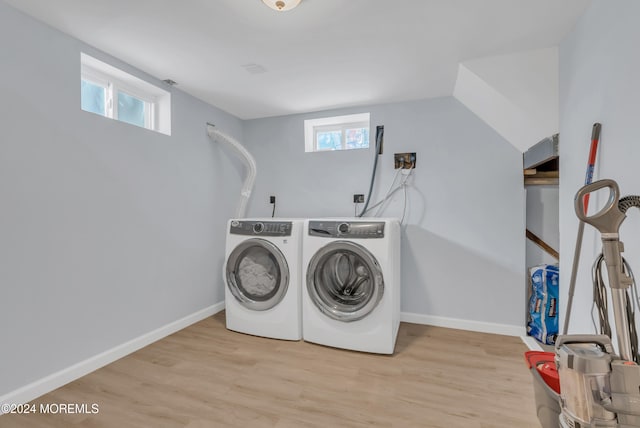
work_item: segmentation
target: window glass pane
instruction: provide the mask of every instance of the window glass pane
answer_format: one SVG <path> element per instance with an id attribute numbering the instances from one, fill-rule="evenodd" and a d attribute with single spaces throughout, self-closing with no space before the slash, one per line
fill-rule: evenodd
<path id="1" fill-rule="evenodd" d="M 341 131 L 331 131 L 327 132 L 317 132 L 317 150 L 342 150 L 341 141 Z"/>
<path id="2" fill-rule="evenodd" d="M 105 116 L 106 114 L 105 110 L 106 88 L 95 84 L 85 80 L 81 80 L 81 108 L 82 110 L 98 114 Z"/>
<path id="3" fill-rule="evenodd" d="M 145 113 L 146 103 L 140 99 L 129 95 L 123 92 L 118 92 L 118 120 L 142 127 L 145 127 Z"/>
<path id="4" fill-rule="evenodd" d="M 336 151 L 354 149 L 366 149 L 370 147 L 369 139 L 370 139 L 370 113 L 359 113 L 357 114 L 311 119 L 304 120 L 304 130 L 305 152 L 326 151 Z"/>
<path id="5" fill-rule="evenodd" d="M 345 133 L 346 137 L 346 149 L 369 148 L 369 128 L 357 128 L 355 129 L 347 129 Z"/>

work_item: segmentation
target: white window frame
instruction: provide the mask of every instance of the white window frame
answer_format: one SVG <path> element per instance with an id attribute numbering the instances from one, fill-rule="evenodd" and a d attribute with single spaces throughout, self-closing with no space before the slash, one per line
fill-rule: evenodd
<path id="1" fill-rule="evenodd" d="M 171 136 L 171 94 L 167 91 L 85 54 L 81 53 L 81 79 L 106 88 L 105 111 L 108 118 L 119 120 L 118 111 L 118 102 L 117 97 L 120 92 L 141 100 L 145 103 L 145 109 L 144 128 L 162 133 Z"/>
<path id="2" fill-rule="evenodd" d="M 339 150 L 353 150 L 346 147 L 346 131 L 350 129 L 358 129 L 365 128 L 370 129 L 370 113 L 355 114 L 312 119 L 304 121 L 305 139 L 305 152 L 323 152 Z M 319 149 L 317 138 L 319 132 L 341 131 L 341 148 L 337 149 Z M 369 147 L 362 147 L 363 150 Z"/>

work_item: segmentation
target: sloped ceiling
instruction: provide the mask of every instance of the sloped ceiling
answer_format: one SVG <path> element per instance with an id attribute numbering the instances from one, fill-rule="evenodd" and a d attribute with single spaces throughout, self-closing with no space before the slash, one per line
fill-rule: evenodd
<path id="1" fill-rule="evenodd" d="M 460 61 L 556 46 L 589 4 L 589 0 L 400 0 L 392 2 L 379 0 L 303 0 L 298 9 L 277 13 L 257 0 L 3 0 L 7 3 L 160 79 L 172 78 L 180 89 L 243 119 L 257 118 L 359 105 L 402 101 L 452 95 Z"/>
<path id="2" fill-rule="evenodd" d="M 461 63 L 453 95 L 519 150 L 523 152 L 540 141 L 559 132 L 559 76 L 558 47 L 553 47 L 477 59 Z"/>

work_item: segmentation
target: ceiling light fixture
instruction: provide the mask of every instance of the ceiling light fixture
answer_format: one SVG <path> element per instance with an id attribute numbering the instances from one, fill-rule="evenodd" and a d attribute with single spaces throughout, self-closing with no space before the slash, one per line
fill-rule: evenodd
<path id="1" fill-rule="evenodd" d="M 262 0 L 264 4 L 277 11 L 287 11 L 292 9 L 296 7 L 302 0 Z"/>

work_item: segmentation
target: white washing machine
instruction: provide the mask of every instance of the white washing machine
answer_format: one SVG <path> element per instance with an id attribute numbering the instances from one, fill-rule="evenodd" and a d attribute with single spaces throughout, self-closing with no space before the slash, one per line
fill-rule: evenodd
<path id="1" fill-rule="evenodd" d="M 298 340 L 302 339 L 301 300 L 301 251 L 303 220 L 299 219 L 247 219 L 229 220 L 227 232 L 225 265 L 224 269 L 225 291 L 226 326 L 230 330 L 258 336 L 288 340 Z"/>
<path id="2" fill-rule="evenodd" d="M 304 226 L 302 272 L 305 283 L 302 290 L 303 340 L 334 347 L 374 353 L 393 354 L 400 320 L 400 225 L 397 219 L 373 219 L 354 218 L 350 219 L 307 219 Z"/>

